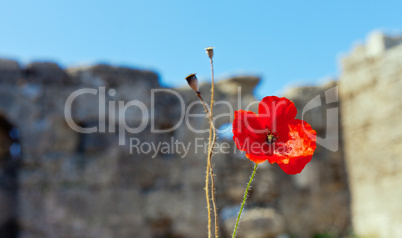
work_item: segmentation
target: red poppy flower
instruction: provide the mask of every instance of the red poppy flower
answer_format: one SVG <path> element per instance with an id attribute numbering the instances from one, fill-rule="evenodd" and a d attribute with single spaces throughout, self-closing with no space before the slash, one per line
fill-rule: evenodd
<path id="1" fill-rule="evenodd" d="M 297 110 L 293 102 L 285 98 L 279 98 L 275 96 L 267 96 L 259 103 L 258 114 L 250 111 L 239 110 L 235 112 L 235 117 L 233 123 L 233 138 L 238 149 L 246 152 L 246 157 L 258 164 L 268 160 L 271 164 L 276 163 L 288 174 L 296 174 L 301 172 L 307 163 L 311 161 L 312 156 L 316 148 L 316 131 L 312 129 L 310 125 L 304 121 L 295 118 Z"/>

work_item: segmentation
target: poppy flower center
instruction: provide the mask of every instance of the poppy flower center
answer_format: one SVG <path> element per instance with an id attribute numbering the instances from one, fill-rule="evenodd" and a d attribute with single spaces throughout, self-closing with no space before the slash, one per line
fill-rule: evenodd
<path id="1" fill-rule="evenodd" d="M 279 135 L 278 137 L 277 133 L 273 133 L 272 131 L 268 129 L 267 135 L 266 138 L 266 142 L 269 144 L 271 144 L 275 142 L 279 139 Z"/>

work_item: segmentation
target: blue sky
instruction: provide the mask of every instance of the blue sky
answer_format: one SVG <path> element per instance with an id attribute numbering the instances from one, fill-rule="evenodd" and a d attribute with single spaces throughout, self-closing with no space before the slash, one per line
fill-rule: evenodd
<path id="1" fill-rule="evenodd" d="M 322 78 L 339 75 L 338 61 L 340 54 L 348 52 L 354 43 L 364 41 L 368 33 L 375 29 L 379 29 L 391 34 L 402 33 L 402 1 L 362 1 L 358 0 L 320 1 L 171 1 L 75 1 L 0 1 L 0 57 L 16 59 L 23 63 L 38 60 L 49 60 L 58 62 L 64 67 L 93 64 L 99 62 L 154 70 L 158 72 L 164 85 L 177 86 L 185 85 L 184 77 L 190 73 L 198 73 L 199 80 L 210 80 L 209 61 L 204 51 L 204 47 L 215 46 L 215 69 L 217 80 L 236 75 L 246 74 L 259 75 L 264 79 L 256 91 L 257 97 L 276 94 L 289 85 L 318 84 Z"/>

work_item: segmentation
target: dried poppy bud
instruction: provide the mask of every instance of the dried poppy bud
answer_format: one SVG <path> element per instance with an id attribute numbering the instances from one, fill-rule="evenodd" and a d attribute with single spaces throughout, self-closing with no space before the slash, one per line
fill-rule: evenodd
<path id="1" fill-rule="evenodd" d="M 211 60 L 212 60 L 214 52 L 213 51 L 214 47 L 209 47 L 205 49 L 207 54 Z"/>
<path id="2" fill-rule="evenodd" d="M 196 74 L 191 74 L 187 76 L 186 79 L 190 87 L 198 94 L 199 94 L 199 85 L 198 80 L 196 76 Z"/>

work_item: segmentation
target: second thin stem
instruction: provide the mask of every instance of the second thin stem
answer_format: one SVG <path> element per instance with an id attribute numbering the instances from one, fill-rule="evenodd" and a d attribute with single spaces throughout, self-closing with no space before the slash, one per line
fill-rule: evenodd
<path id="1" fill-rule="evenodd" d="M 211 232 L 210 230 L 211 226 L 210 205 L 209 190 L 210 192 L 209 183 L 209 179 L 211 176 L 211 184 L 212 190 L 214 187 L 214 180 L 212 167 L 211 162 L 212 153 L 216 140 L 216 129 L 213 123 L 213 118 L 211 113 L 206 106 L 204 101 L 200 93 L 196 93 L 202 103 L 203 106 L 207 114 L 209 120 L 210 126 L 210 138 L 212 134 L 212 142 L 210 141 L 207 160 L 206 178 L 205 183 L 205 188 L 207 204 L 208 216 L 208 238 L 212 237 L 211 236 Z M 215 199 L 214 198 L 213 189 L 212 194 L 215 218 L 216 220 L 217 218 L 216 211 Z M 216 226 L 216 224 L 215 226 L 215 231 L 216 233 Z M 215 233 L 216 238 L 218 237 Z M 217 223 L 215 219 L 215 224 Z"/>
<path id="2" fill-rule="evenodd" d="M 210 155 L 208 156 L 210 168 L 209 167 L 210 172 L 211 182 L 211 195 L 214 213 L 214 218 L 215 224 L 214 222 L 215 232 L 215 238 L 219 238 L 219 233 L 218 216 L 216 203 L 215 198 L 215 186 L 213 169 L 212 162 L 212 155 L 214 147 L 216 140 L 216 131 L 214 131 L 212 140 L 212 144 L 211 144 L 210 145 L 210 149 L 209 151 Z M 210 112 L 212 118 L 213 111 L 214 97 L 214 74 L 213 61 L 211 57 L 210 59 L 211 71 L 211 93 L 210 108 Z M 210 126 L 209 135 L 209 142 L 211 143 L 212 129 L 213 125 L 213 121 Z"/>

